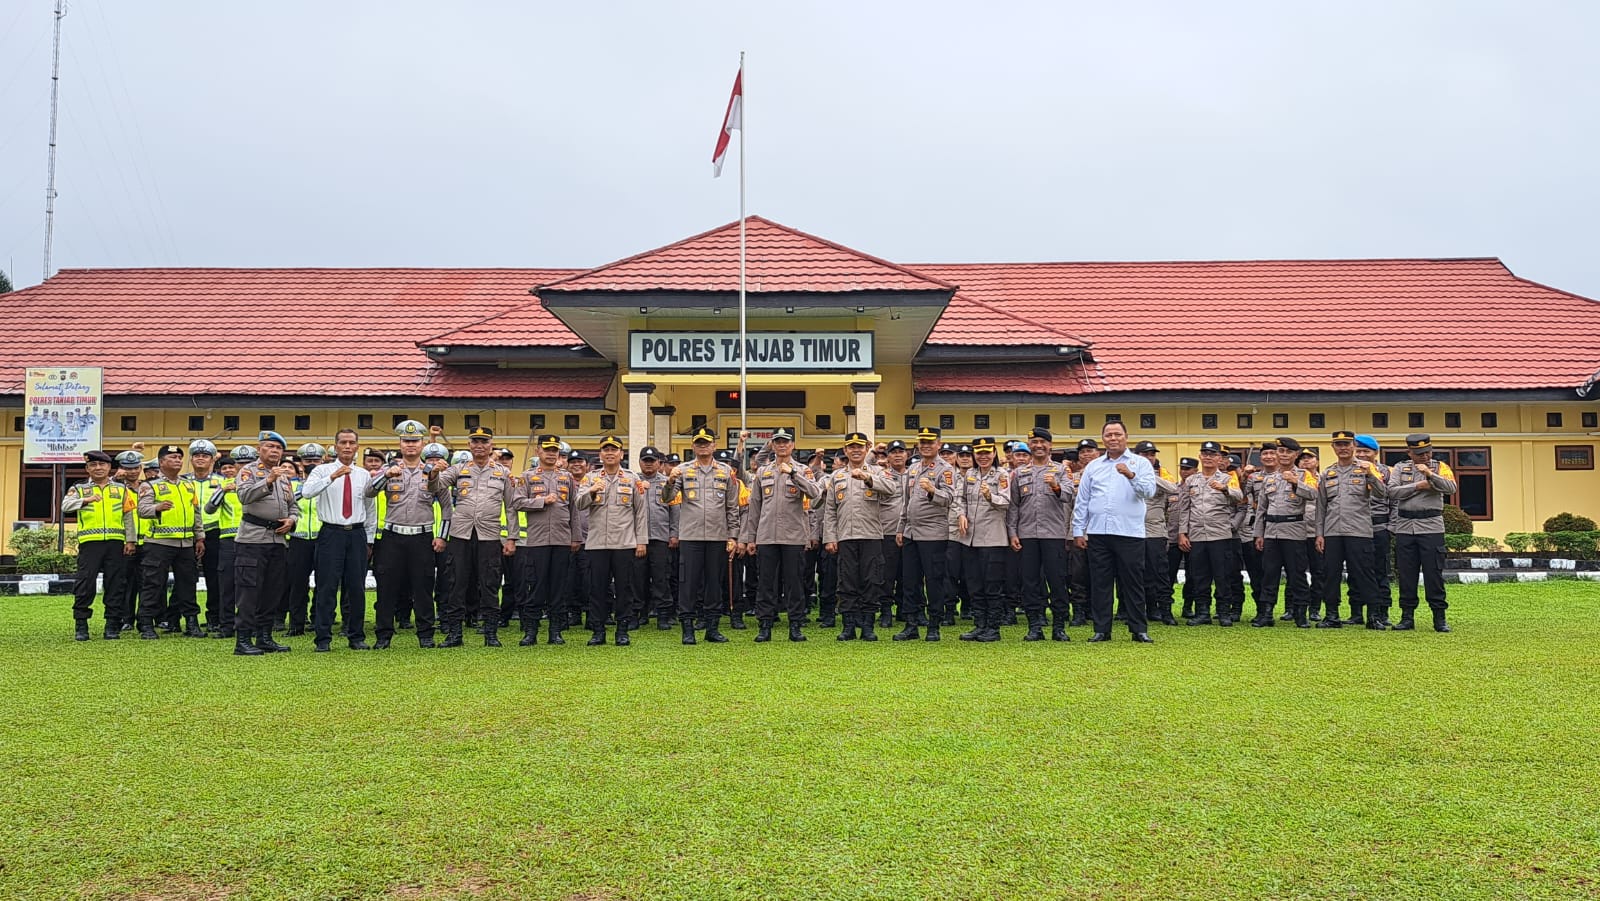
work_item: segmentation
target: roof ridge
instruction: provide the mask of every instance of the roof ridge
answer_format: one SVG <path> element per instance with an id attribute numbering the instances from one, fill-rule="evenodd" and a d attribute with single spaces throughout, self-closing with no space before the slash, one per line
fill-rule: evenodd
<path id="1" fill-rule="evenodd" d="M 1155 266 L 1233 264 L 1245 265 L 1265 264 L 1393 263 L 1495 262 L 1504 267 L 1504 262 L 1498 256 L 1463 256 L 1459 257 L 1323 257 L 1301 258 L 1213 258 L 1134 260 L 1062 260 L 978 262 L 922 262 L 905 264 L 912 267 L 1022 267 L 1045 266 Z"/>
<path id="2" fill-rule="evenodd" d="M 1011 311 L 992 303 L 971 296 L 963 293 L 958 290 L 957 295 L 965 302 L 971 303 L 1012 319 L 1064 337 L 1077 343 L 1083 347 L 1089 347 L 1093 343 L 1077 335 L 1065 331 L 1054 326 Z"/>

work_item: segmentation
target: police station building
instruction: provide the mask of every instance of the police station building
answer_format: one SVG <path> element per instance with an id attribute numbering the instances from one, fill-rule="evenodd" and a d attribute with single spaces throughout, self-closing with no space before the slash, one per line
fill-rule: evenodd
<path id="1" fill-rule="evenodd" d="M 748 230 L 747 393 L 738 397 L 738 222 L 593 269 L 189 269 L 65 270 L 38 286 L 8 295 L 10 338 L 1 348 L 0 531 L 60 516 L 49 468 L 22 465 L 23 369 L 51 364 L 104 367 L 106 449 L 207 437 L 228 450 L 270 427 L 297 442 L 329 442 L 339 427 L 358 427 L 367 445 L 394 447 L 393 426 L 406 417 L 441 426 L 455 442 L 477 424 L 492 428 L 521 468 L 530 432 L 555 432 L 582 449 L 614 430 L 634 453 L 647 444 L 682 453 L 694 428 L 707 424 L 732 446 L 743 400 L 756 443 L 778 426 L 794 430 L 799 450 L 837 447 L 844 432 L 860 429 L 880 439 L 909 438 L 924 425 L 955 439 L 1020 436 L 1043 424 L 1063 443 L 1098 434 L 1109 419 L 1158 444 L 1169 469 L 1208 439 L 1245 451 L 1264 437 L 1286 435 L 1323 450 L 1335 428 L 1374 435 L 1395 459 L 1408 432 L 1428 432 L 1462 484 L 1455 498 L 1485 536 L 1532 530 L 1562 510 L 1600 517 L 1594 450 L 1600 433 L 1600 303 L 1518 277 L 1494 258 L 1180 262 L 894 263 L 755 216 Z"/>

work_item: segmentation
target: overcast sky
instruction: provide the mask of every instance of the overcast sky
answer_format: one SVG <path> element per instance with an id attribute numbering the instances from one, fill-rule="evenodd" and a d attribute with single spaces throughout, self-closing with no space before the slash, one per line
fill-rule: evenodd
<path id="1" fill-rule="evenodd" d="M 1501 256 L 1517 274 L 1599 299 L 1600 5 L 1590 2 L 1150 3 L 734 3 L 326 2 L 220 3 L 72 0 L 63 31 L 55 268 L 167 266 L 595 266 L 737 218 L 737 159 L 714 181 L 709 160 L 741 50 L 747 51 L 748 210 L 898 262 L 1442 256 Z M 0 263 L 22 287 L 41 274 L 52 0 L 7 0 L 0 8 Z"/>

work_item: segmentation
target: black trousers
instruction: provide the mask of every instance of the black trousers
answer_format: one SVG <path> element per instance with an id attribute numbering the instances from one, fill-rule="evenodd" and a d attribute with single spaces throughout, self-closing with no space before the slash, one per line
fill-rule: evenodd
<path id="1" fill-rule="evenodd" d="M 1226 579 L 1228 606 L 1228 616 L 1235 619 L 1241 619 L 1245 593 L 1243 569 L 1242 543 L 1235 539 L 1227 547 Z"/>
<path id="2" fill-rule="evenodd" d="M 634 569 L 634 548 L 616 549 L 587 549 L 590 578 L 589 591 L 588 626 L 592 632 L 603 631 L 608 618 L 615 617 L 618 629 L 625 628 L 629 621 L 633 599 L 632 580 Z"/>
<path id="3" fill-rule="evenodd" d="M 128 616 L 122 606 L 126 595 L 125 582 L 129 557 L 124 554 L 125 542 L 120 539 L 102 540 L 79 543 L 73 591 L 74 596 L 73 613 L 76 622 L 86 622 L 91 618 L 98 577 L 104 575 L 102 607 L 108 627 L 119 628 Z"/>
<path id="4" fill-rule="evenodd" d="M 1068 553 L 1065 539 L 1022 538 L 1020 554 L 1021 573 L 1023 582 L 1022 605 L 1031 622 L 1042 622 L 1046 603 L 1046 588 L 1048 587 L 1052 623 L 1065 626 L 1070 616 L 1067 565 Z"/>
<path id="5" fill-rule="evenodd" d="M 1006 596 L 1006 580 L 1007 564 L 1014 558 L 1009 546 L 987 546 L 983 547 L 963 546 L 963 570 L 972 592 L 975 607 L 974 618 L 977 624 L 995 628 L 1009 620 L 1014 609 Z"/>
<path id="6" fill-rule="evenodd" d="M 433 596 L 435 610 L 441 615 L 448 605 L 449 596 L 453 582 L 452 577 L 452 570 L 449 564 L 449 555 L 447 549 L 433 553 L 434 575 L 434 587 Z"/>
<path id="7" fill-rule="evenodd" d="M 498 590 L 501 582 L 502 544 L 498 538 L 475 539 L 450 537 L 446 546 L 452 582 L 449 598 L 442 621 L 447 630 L 461 627 L 469 617 L 469 611 L 475 611 L 484 618 L 486 623 L 498 627 Z"/>
<path id="8" fill-rule="evenodd" d="M 565 605 L 567 611 L 566 624 L 574 626 L 582 622 L 585 611 L 589 608 L 590 572 L 589 558 L 587 550 L 580 546 L 578 550 L 571 553 L 568 563 L 567 587 Z"/>
<path id="9" fill-rule="evenodd" d="M 1286 608 L 1292 609 L 1298 606 L 1310 606 L 1311 598 L 1307 577 L 1308 560 L 1304 540 L 1295 538 L 1284 539 L 1266 538 L 1262 555 L 1261 583 L 1255 595 L 1258 616 L 1270 617 L 1276 606 L 1280 579 L 1286 584 Z"/>
<path id="10" fill-rule="evenodd" d="M 1306 539 L 1311 603 L 1310 611 L 1314 615 L 1324 597 L 1324 573 L 1325 569 L 1324 554 L 1316 549 L 1316 542 L 1314 537 Z"/>
<path id="11" fill-rule="evenodd" d="M 1172 599 L 1172 586 L 1169 580 L 1168 567 L 1169 560 L 1167 539 L 1163 536 L 1143 539 L 1145 559 L 1145 594 L 1147 619 L 1156 614 L 1170 615 Z"/>
<path id="12" fill-rule="evenodd" d="M 1075 542 L 1067 548 L 1068 599 L 1075 615 L 1089 616 L 1093 576 L 1088 564 L 1087 549 L 1077 549 Z"/>
<path id="13" fill-rule="evenodd" d="M 1144 539 L 1130 536 L 1091 534 L 1087 536 L 1087 554 L 1090 573 L 1091 607 L 1095 632 L 1109 634 L 1112 628 L 1114 609 L 1114 594 L 1121 602 L 1121 609 L 1130 633 L 1148 632 L 1145 604 L 1145 556 Z"/>
<path id="14" fill-rule="evenodd" d="M 302 539 L 290 538 L 287 543 L 288 589 L 283 608 L 269 612 L 281 619 L 286 613 L 291 626 L 303 630 L 309 623 L 309 613 L 311 605 L 310 578 L 316 567 L 316 539 Z"/>
<path id="15" fill-rule="evenodd" d="M 520 614 L 524 632 L 536 630 L 541 616 L 547 616 L 557 632 L 567 627 L 565 602 L 567 583 L 572 568 L 570 544 L 530 546 L 518 549 L 517 560 L 524 570 L 522 578 L 526 603 Z"/>
<path id="16" fill-rule="evenodd" d="M 205 532 L 206 541 L 204 555 L 200 562 L 200 567 L 206 583 L 205 623 L 218 628 L 223 621 L 221 617 L 221 541 L 219 528 L 209 528 Z"/>
<path id="17" fill-rule="evenodd" d="M 368 558 L 365 529 L 360 525 L 350 528 L 325 524 L 319 531 L 316 543 L 316 585 L 313 606 L 313 623 L 316 640 L 331 640 L 336 601 L 344 634 L 352 642 L 364 639 L 366 606 L 364 584 Z"/>
<path id="18" fill-rule="evenodd" d="M 728 557 L 726 541 L 684 541 L 680 540 L 678 550 L 680 570 L 677 610 L 679 618 L 702 617 L 710 624 L 718 622 L 729 612 L 723 600 L 728 576 Z"/>
<path id="19" fill-rule="evenodd" d="M 501 569 L 501 584 L 499 588 L 499 606 L 497 611 L 499 619 L 495 621 L 495 625 L 508 624 L 514 616 L 518 615 L 525 604 L 526 592 L 523 582 L 523 570 L 516 558 L 522 552 L 522 547 L 518 543 L 510 561 L 503 561 Z"/>
<path id="20" fill-rule="evenodd" d="M 1243 560 L 1243 568 L 1249 579 L 1251 595 L 1258 607 L 1260 603 L 1259 591 L 1262 575 L 1263 562 L 1262 558 L 1263 552 L 1256 550 L 1253 537 L 1248 541 L 1240 542 L 1239 547 Z M 1243 594 L 1241 590 L 1240 597 L 1242 604 Z"/>
<path id="21" fill-rule="evenodd" d="M 1231 608 L 1227 585 L 1227 569 L 1230 544 L 1236 544 L 1232 538 L 1218 540 L 1192 541 L 1187 557 L 1188 581 L 1194 593 L 1194 616 L 1209 615 L 1212 609 L 1213 590 L 1215 586 L 1217 614 L 1226 615 Z"/>
<path id="22" fill-rule="evenodd" d="M 124 560 L 124 577 L 122 581 L 122 593 L 117 602 L 117 607 L 122 613 L 124 625 L 134 624 L 142 586 L 142 565 L 145 547 L 143 542 L 135 545 L 135 553 Z"/>
<path id="23" fill-rule="evenodd" d="M 213 620 L 219 627 L 235 623 L 237 616 L 237 587 L 236 576 L 237 542 L 234 538 L 218 539 L 219 549 L 219 574 L 220 586 L 218 606 L 218 620 Z M 287 583 L 286 558 L 280 569 L 284 569 L 282 581 L 286 588 Z M 276 613 L 281 607 L 281 602 L 271 613 Z"/>
<path id="24" fill-rule="evenodd" d="M 838 606 L 838 555 L 827 551 L 824 545 L 819 542 L 817 550 L 818 610 L 820 620 L 829 621 L 834 619 Z"/>
<path id="25" fill-rule="evenodd" d="M 643 558 L 635 558 L 634 587 L 634 621 L 643 623 L 653 615 L 658 617 L 671 615 L 675 609 L 670 590 L 670 549 L 666 540 L 650 540 L 647 545 L 647 555 Z"/>
<path id="26" fill-rule="evenodd" d="M 177 623 L 180 618 L 200 615 L 196 600 L 196 581 L 198 577 L 198 560 L 192 546 L 178 547 L 146 543 L 142 565 L 141 590 L 138 617 L 141 623 L 153 623 L 164 616 L 168 622 Z M 164 601 L 168 572 L 174 576 L 171 597 Z"/>
<path id="27" fill-rule="evenodd" d="M 755 611 L 758 622 L 770 624 L 776 621 L 781 606 L 792 623 L 799 623 L 805 615 L 800 589 L 800 572 L 804 548 L 796 544 L 757 544 L 758 586 Z"/>
<path id="28" fill-rule="evenodd" d="M 1418 607 L 1418 574 L 1422 577 L 1426 602 L 1433 611 L 1448 610 L 1443 572 L 1446 546 L 1443 533 L 1416 535 L 1400 534 L 1395 536 L 1396 578 L 1399 584 L 1399 604 L 1404 614 L 1413 611 Z"/>
<path id="29" fill-rule="evenodd" d="M 235 596 L 237 607 L 234 619 L 235 638 L 243 640 L 253 635 L 270 632 L 288 588 L 287 548 L 278 544 L 235 543 L 233 552 Z"/>
<path id="30" fill-rule="evenodd" d="M 908 617 L 915 615 L 919 622 L 925 621 L 930 624 L 938 624 L 950 609 L 945 563 L 947 540 L 916 540 L 906 537 L 902 551 L 902 613 Z"/>
<path id="31" fill-rule="evenodd" d="M 965 567 L 965 546 L 958 541 L 946 540 L 946 568 L 948 609 L 970 617 L 974 611 L 974 605 Z"/>
<path id="32" fill-rule="evenodd" d="M 871 539 L 857 539 L 838 542 L 838 550 L 836 555 L 838 612 L 845 615 L 860 614 L 872 615 L 879 611 L 878 599 L 884 568 L 883 541 Z"/>
<path id="33" fill-rule="evenodd" d="M 1182 567 L 1185 571 L 1186 575 L 1181 592 L 1183 600 L 1183 607 L 1182 612 L 1185 617 L 1193 615 L 1193 575 L 1192 568 L 1187 564 L 1188 554 L 1181 549 L 1175 540 L 1169 540 L 1167 562 L 1168 582 L 1169 586 L 1176 585 L 1178 573 Z"/>
<path id="34" fill-rule="evenodd" d="M 897 543 L 894 535 L 884 535 L 881 542 L 881 554 L 883 562 L 883 575 L 879 585 L 880 593 L 879 613 L 893 613 L 895 604 L 901 597 L 901 589 L 903 548 Z M 899 618 L 905 619 L 907 611 L 902 607 L 899 612 Z"/>
<path id="35" fill-rule="evenodd" d="M 391 640 L 394 633 L 396 613 L 400 613 L 403 620 L 414 616 L 419 640 L 430 639 L 434 632 L 434 595 L 435 570 L 432 534 L 403 535 L 387 531 L 375 545 L 374 557 L 377 585 L 374 613 L 375 636 L 380 640 Z"/>
<path id="36" fill-rule="evenodd" d="M 1337 617 L 1342 593 L 1341 571 L 1347 571 L 1353 597 L 1364 601 L 1375 598 L 1375 585 L 1373 577 L 1372 542 L 1368 536 L 1324 536 L 1323 598 L 1326 617 Z"/>
<path id="37" fill-rule="evenodd" d="M 1391 577 L 1392 535 L 1387 529 L 1374 531 L 1373 541 L 1375 598 L 1381 616 L 1386 616 L 1393 600 Z"/>

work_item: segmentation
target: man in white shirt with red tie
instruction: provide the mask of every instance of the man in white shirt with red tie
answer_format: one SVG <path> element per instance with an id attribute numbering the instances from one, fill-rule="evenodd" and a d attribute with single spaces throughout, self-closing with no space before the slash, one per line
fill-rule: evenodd
<path id="1" fill-rule="evenodd" d="M 351 650 L 368 650 L 364 633 L 365 605 L 365 576 L 376 527 L 375 503 L 366 493 L 372 477 L 356 460 L 360 442 L 359 435 L 354 429 L 340 429 L 335 438 L 336 459 L 315 467 L 300 487 L 301 496 L 315 501 L 321 526 L 317 539 L 313 617 L 316 652 L 330 651 L 335 594 L 340 596 L 340 616 Z"/>

